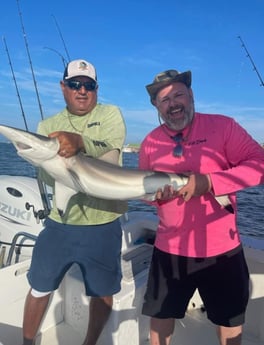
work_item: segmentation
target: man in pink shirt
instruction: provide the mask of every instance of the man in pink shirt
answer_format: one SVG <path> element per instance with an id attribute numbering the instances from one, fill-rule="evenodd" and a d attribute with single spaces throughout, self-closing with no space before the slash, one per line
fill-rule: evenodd
<path id="1" fill-rule="evenodd" d="M 191 71 L 181 73 L 175 70 L 168 70 L 157 75 L 152 84 L 146 86 L 153 105 L 157 108 L 159 117 L 164 123 L 147 135 L 141 146 L 139 160 L 139 169 L 184 173 L 189 176 L 189 182 L 177 193 L 169 186 L 157 192 L 155 204 L 158 212 L 159 220 L 148 284 L 143 307 L 143 314 L 151 316 L 150 336 L 152 345 L 168 344 L 174 329 L 175 319 L 184 317 L 190 299 L 197 288 L 204 303 L 208 318 L 216 325 L 220 344 L 241 345 L 242 329 L 249 296 L 249 277 L 236 221 L 236 192 L 245 188 L 258 185 L 264 182 L 264 150 L 244 129 L 231 118 L 223 115 L 201 114 L 195 112 L 193 94 L 191 87 Z M 220 206 L 213 196 L 228 194 L 232 205 L 231 209 L 226 209 Z"/>

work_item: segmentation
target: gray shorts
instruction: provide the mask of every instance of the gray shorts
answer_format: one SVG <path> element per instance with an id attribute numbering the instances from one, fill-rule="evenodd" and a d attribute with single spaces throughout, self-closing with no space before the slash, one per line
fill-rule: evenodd
<path id="1" fill-rule="evenodd" d="M 122 231 L 119 219 L 106 224 L 85 226 L 67 225 L 56 222 L 48 218 L 45 222 L 45 227 L 38 237 L 33 252 L 32 260 L 28 276 L 29 283 L 33 289 L 43 292 L 52 291 L 57 289 L 67 271 L 73 263 L 79 264 L 83 277 L 87 296 L 109 296 L 115 294 L 120 290 L 121 277 L 121 269 L 120 260 L 122 240 Z"/>
<path id="2" fill-rule="evenodd" d="M 143 314 L 158 318 L 183 318 L 190 300 L 197 288 L 203 301 L 208 318 L 215 324 L 230 327 L 238 326 L 243 324 L 245 320 L 245 312 L 249 297 L 249 274 L 242 247 L 238 247 L 228 252 L 217 256 L 206 258 L 193 258 L 169 254 L 154 248 L 152 261 L 149 275 L 149 279 L 143 307 Z"/>

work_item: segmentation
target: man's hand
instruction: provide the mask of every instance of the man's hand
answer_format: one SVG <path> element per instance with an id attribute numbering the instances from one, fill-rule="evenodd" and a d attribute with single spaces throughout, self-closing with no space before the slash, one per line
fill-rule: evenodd
<path id="1" fill-rule="evenodd" d="M 165 185 L 163 189 L 158 189 L 156 193 L 156 200 L 161 201 L 168 201 L 176 197 L 177 196 L 177 192 L 173 189 L 173 186 L 169 185 Z"/>
<path id="2" fill-rule="evenodd" d="M 82 138 L 79 134 L 63 131 L 55 131 L 57 132 L 50 133 L 49 136 L 51 138 L 58 138 L 58 140 L 60 144 L 60 148 L 58 154 L 63 157 L 68 158 L 78 153 L 79 151 L 84 149 L 84 146 Z"/>
<path id="3" fill-rule="evenodd" d="M 182 196 L 185 201 L 189 201 L 193 196 L 200 196 L 210 191 L 212 187 L 210 176 L 205 174 L 193 174 L 193 173 L 189 175 L 189 180 L 187 184 L 182 188 L 178 191 L 178 195 Z"/>

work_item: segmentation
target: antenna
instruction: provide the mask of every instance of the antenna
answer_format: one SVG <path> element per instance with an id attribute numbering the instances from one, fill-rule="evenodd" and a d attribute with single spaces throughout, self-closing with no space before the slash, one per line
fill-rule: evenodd
<path id="1" fill-rule="evenodd" d="M 4 37 L 3 36 L 3 40 L 4 44 L 8 59 L 12 74 L 16 90 L 20 106 L 22 113 L 22 115 L 24 122 L 26 130 L 27 132 L 28 130 L 28 128 L 26 119 L 22 103 L 20 95 L 17 84 L 13 68 L 11 60 L 8 49 L 6 41 Z"/>
<path id="2" fill-rule="evenodd" d="M 61 39 L 66 53 L 67 59 L 68 57 L 68 63 L 71 60 L 66 46 L 65 42 L 60 29 L 57 21 L 54 15 L 52 15 L 53 19 L 54 19 L 55 23 L 56 26 Z"/>
<path id="3" fill-rule="evenodd" d="M 41 104 L 38 90 L 34 72 L 32 62 L 30 55 L 28 44 L 24 27 L 23 23 L 22 14 L 22 13 L 19 6 L 19 0 L 17 0 L 17 5 L 20 18 L 22 30 L 24 38 L 25 45 L 28 57 L 31 70 L 33 80 L 38 103 L 42 121 L 43 119 L 43 113 Z"/>
<path id="4" fill-rule="evenodd" d="M 253 70 L 256 72 L 259 79 L 261 83 L 260 86 L 264 86 L 264 83 L 260 74 L 258 71 L 256 66 L 251 56 L 250 55 L 250 54 L 245 45 L 245 44 L 242 39 L 241 36 L 238 36 L 238 37 L 240 40 L 242 44 L 242 46 L 245 50 L 247 54 L 247 56 L 250 60 L 252 65 L 253 65 Z"/>

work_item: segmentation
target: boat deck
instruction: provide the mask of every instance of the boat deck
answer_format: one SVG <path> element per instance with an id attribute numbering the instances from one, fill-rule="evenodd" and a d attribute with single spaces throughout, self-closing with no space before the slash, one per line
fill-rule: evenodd
<path id="1" fill-rule="evenodd" d="M 151 259 L 152 247 L 151 242 L 156 224 L 148 217 L 138 223 L 141 218 L 135 217 L 125 223 L 125 228 L 122 249 L 122 269 L 123 275 L 121 291 L 114 296 L 113 310 L 107 323 L 101 335 L 97 345 L 149 345 L 149 318 L 141 314 L 141 310 L 147 279 L 149 263 Z M 89 317 L 89 299 L 85 294 L 82 276 L 78 265 L 73 265 L 64 278 L 60 287 L 52 296 L 48 310 L 40 329 L 36 345 L 81 345 L 85 336 Z M 0 345 L 22 345 L 22 322 L 25 297 L 29 289 L 26 274 L 30 264 L 29 260 L 0 269 Z M 244 248 L 250 272 L 250 300 L 248 305 L 242 345 L 264 345 L 264 299 L 263 295 L 264 287 L 264 243 L 257 243 L 260 249 L 253 249 L 253 245 L 258 248 L 255 243 L 250 243 Z M 171 345 L 190 345 L 194 344 L 211 345 L 219 345 L 215 330 L 215 326 L 208 320 L 198 293 L 196 292 L 191 300 L 187 313 L 184 319 L 176 321 L 175 331 L 172 338 Z"/>
<path id="2" fill-rule="evenodd" d="M 212 344 L 218 345 L 218 340 L 216 336 L 214 326 L 207 322 L 199 321 L 197 323 L 197 318 L 194 316 L 189 314 L 181 321 L 176 321 L 175 331 L 170 345 L 189 345 L 193 344 L 214 345 Z M 70 326 L 63 323 L 58 326 L 49 330 L 45 334 L 41 336 L 41 343 L 39 338 L 36 344 L 37 345 L 47 344 L 52 345 L 58 345 L 62 344 L 65 345 L 82 344 L 83 338 Z M 263 342 L 253 337 L 248 334 L 243 335 L 242 345 L 263 345 Z M 150 345 L 149 339 L 141 341 L 140 345 Z M 109 339 L 109 345 L 113 345 L 115 343 Z M 137 340 L 135 338 L 135 344 L 137 344 Z M 4 344 L 5 345 L 12 345 L 10 344 Z M 133 344 L 130 341 L 129 344 Z"/>
<path id="3" fill-rule="evenodd" d="M 83 284 L 78 266 L 74 266 L 66 276 L 61 287 L 54 295 L 35 345 L 65 345 L 82 344 L 85 334 L 89 317 L 88 312 L 89 299 L 85 296 Z M 99 340 L 97 345 L 149 345 L 148 333 L 149 327 L 149 318 L 140 314 L 147 272 L 144 270 L 137 274 L 137 279 L 132 281 L 128 279 L 123 281 L 122 291 L 114 296 L 114 308 L 110 318 Z M 14 291 L 10 290 L 10 294 L 2 302 L 2 307 L 6 305 L 4 316 L 0 309 L 0 345 L 21 345 L 22 330 L 21 326 L 23 313 L 24 297 L 29 287 L 23 277 L 29 263 L 18 264 L 14 272 L 14 265 L 6 269 L 5 281 L 1 283 L 3 292 L 7 280 L 14 279 Z M 177 320 L 171 345 L 185 345 L 198 344 L 209 345 L 218 344 L 214 325 L 207 320 L 206 314 L 203 310 L 199 295 L 195 293 L 185 318 L 181 320 Z M 259 288 L 253 288 L 251 294 L 252 298 L 247 311 L 250 321 L 246 326 L 246 331 L 243 336 L 242 345 L 263 345 L 264 331 L 262 327 L 263 319 L 263 298 L 259 296 L 263 289 L 263 277 Z M 258 271 L 258 266 L 255 262 L 253 267 Z M 16 296 L 13 295 L 16 290 Z"/>
<path id="4" fill-rule="evenodd" d="M 170 345 L 185 345 L 198 344 L 209 345 L 218 344 L 214 326 L 208 322 L 196 312 L 189 312 L 183 320 L 176 321 L 175 332 Z M 63 322 L 55 327 L 53 327 L 40 334 L 36 342 L 36 345 L 65 345 L 82 344 L 83 336 L 75 329 L 70 325 Z M 6 334 L 4 340 L 0 335 L 1 345 L 21 345 L 21 335 L 22 329 L 18 327 L 13 327 L 6 325 L 0 324 L 0 334 Z M 243 336 L 242 345 L 263 345 L 263 341 L 258 340 L 246 333 Z M 138 339 L 133 339 L 133 334 L 129 334 L 129 328 L 127 338 L 131 340 L 127 344 L 138 344 Z M 150 345 L 149 340 L 145 339 L 140 342 L 140 345 Z M 109 337 L 108 341 L 108 345 L 115 345 L 115 340 Z M 100 341 L 97 345 L 101 345 Z M 7 330 L 9 326 L 9 332 Z"/>

